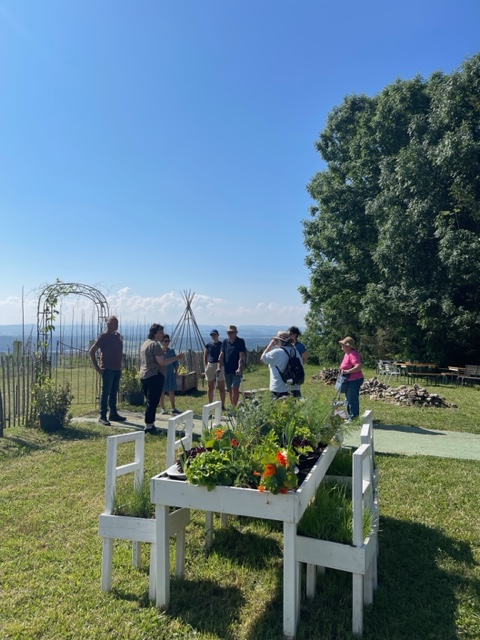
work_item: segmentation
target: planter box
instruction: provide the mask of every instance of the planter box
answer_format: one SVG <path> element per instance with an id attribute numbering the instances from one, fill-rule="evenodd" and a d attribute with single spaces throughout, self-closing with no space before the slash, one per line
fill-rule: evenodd
<path id="1" fill-rule="evenodd" d="M 298 596 L 300 580 L 299 562 L 296 556 L 296 539 L 297 525 L 337 452 L 338 446 L 328 445 L 302 484 L 296 491 L 275 495 L 253 489 L 219 486 L 211 491 L 204 487 L 168 478 L 165 471 L 151 479 L 151 500 L 156 506 L 156 542 L 157 552 L 155 572 L 156 580 L 156 605 L 164 610 L 168 608 L 170 601 L 170 594 L 168 518 L 170 507 L 192 508 L 206 511 L 283 521 L 284 541 L 284 574 L 283 578 L 284 596 L 284 635 L 290 638 L 294 638 L 300 609 Z"/>
<path id="2" fill-rule="evenodd" d="M 54 432 L 64 428 L 64 422 L 62 418 L 55 414 L 39 413 L 39 421 L 41 429 L 46 432 Z"/>
<path id="3" fill-rule="evenodd" d="M 125 401 L 134 406 L 142 406 L 144 403 L 144 399 L 145 399 L 143 391 L 138 391 L 134 392 L 124 392 L 123 397 Z"/>
<path id="4" fill-rule="evenodd" d="M 198 379 L 196 371 L 193 371 L 186 374 L 176 375 L 177 393 L 186 393 L 191 390 L 197 389 L 197 383 Z"/>

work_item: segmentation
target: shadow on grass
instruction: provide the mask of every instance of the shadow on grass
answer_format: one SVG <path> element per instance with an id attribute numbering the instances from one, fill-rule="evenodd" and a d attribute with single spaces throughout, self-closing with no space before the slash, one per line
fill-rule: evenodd
<path id="1" fill-rule="evenodd" d="M 407 434 L 413 434 L 433 436 L 443 436 L 446 434 L 437 432 L 427 429 L 420 427 L 413 426 L 384 424 L 380 422 L 375 421 L 374 428 L 384 431 L 396 431 Z"/>
<path id="2" fill-rule="evenodd" d="M 220 585 L 216 582 L 209 580 L 190 580 L 171 578 L 171 597 L 169 609 L 161 615 L 173 622 L 178 621 L 191 628 L 194 633 L 204 633 L 225 640 L 237 640 L 238 636 L 234 628 L 240 624 L 241 611 L 244 604 L 244 598 L 239 587 Z M 126 600 L 136 600 L 130 593 L 124 593 L 117 589 L 115 592 L 116 596 Z M 148 592 L 144 593 L 141 603 L 144 607 L 153 606 L 148 597 Z"/>
<path id="3" fill-rule="evenodd" d="M 457 610 L 457 593 L 472 590 L 475 598 L 480 595 L 480 586 L 464 576 L 463 566 L 476 564 L 469 545 L 447 537 L 441 531 L 418 524 L 389 518 L 381 518 L 379 541 L 380 548 L 378 588 L 374 594 L 373 605 L 364 608 L 364 640 L 423 640 L 427 639 L 448 640 L 458 637 L 458 630 L 456 626 Z M 318 575 L 316 597 L 311 600 L 306 600 L 304 583 L 302 587 L 301 613 L 296 636 L 296 640 L 311 640 L 314 636 L 326 640 L 350 640 L 354 638 L 351 630 L 352 584 L 351 574 L 327 570 L 324 576 Z M 263 615 L 252 623 L 247 640 L 282 638 L 283 611 L 281 588 Z M 450 566 L 448 571 L 441 565 Z"/>
<path id="4" fill-rule="evenodd" d="M 232 525 L 227 527 L 220 528 L 215 532 L 215 536 L 211 551 L 239 565 L 262 569 L 270 563 L 270 557 L 273 555 L 281 555 L 282 551 L 280 546 L 277 541 L 267 536 L 263 536 L 255 533 L 240 531 Z"/>
<path id="5" fill-rule="evenodd" d="M 73 426 L 68 426 L 55 432 L 47 433 L 36 427 L 23 427 L 15 428 L 15 435 L 4 432 L 4 436 L 0 440 L 0 457 L 5 458 L 12 458 L 29 454 L 33 452 L 51 450 L 64 441 L 72 441 L 105 438 L 105 428 L 93 424 L 91 427 L 81 426 L 78 423 Z"/>

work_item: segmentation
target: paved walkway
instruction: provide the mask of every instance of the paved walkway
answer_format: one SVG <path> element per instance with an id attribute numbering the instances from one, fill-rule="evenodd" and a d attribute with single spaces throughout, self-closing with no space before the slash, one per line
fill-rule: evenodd
<path id="1" fill-rule="evenodd" d="M 450 458 L 480 460 L 480 435 L 465 433 L 431 430 L 418 427 L 410 427 L 402 425 L 374 425 L 375 450 L 378 452 L 407 455 L 421 455 Z M 122 430 L 144 429 L 143 412 L 128 412 L 122 412 L 129 420 L 125 423 L 111 423 Z M 348 445 L 356 445 L 359 441 L 359 428 L 353 430 L 345 439 L 344 443 Z M 158 414 L 156 420 L 156 427 L 166 432 L 169 415 L 162 415 Z M 197 435 L 201 433 L 201 420 L 196 419 L 194 430 Z M 92 418 L 76 418 L 72 421 L 83 422 L 91 422 L 96 420 Z"/>

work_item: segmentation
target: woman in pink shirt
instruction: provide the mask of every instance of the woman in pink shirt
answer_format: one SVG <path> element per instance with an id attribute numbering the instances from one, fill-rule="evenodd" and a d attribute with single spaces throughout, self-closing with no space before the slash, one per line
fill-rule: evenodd
<path id="1" fill-rule="evenodd" d="M 350 420 L 359 416 L 360 407 L 359 406 L 359 396 L 360 388 L 364 380 L 362 369 L 362 362 L 359 354 L 355 348 L 355 340 L 348 336 L 339 342 L 344 353 L 344 357 L 340 365 L 340 370 L 344 373 L 349 375 L 346 392 L 347 408 Z"/>

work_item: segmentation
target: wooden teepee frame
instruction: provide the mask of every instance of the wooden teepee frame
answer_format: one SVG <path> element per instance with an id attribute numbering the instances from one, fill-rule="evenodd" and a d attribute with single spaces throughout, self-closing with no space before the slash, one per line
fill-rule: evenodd
<path id="1" fill-rule="evenodd" d="M 181 294 L 185 302 L 186 307 L 171 336 L 171 347 L 175 348 L 176 352 L 183 351 L 185 355 L 184 360 L 184 364 L 188 371 L 194 371 L 198 374 L 203 373 L 204 368 L 203 355 L 205 344 L 194 315 L 192 304 L 195 294 L 190 291 L 183 291 Z"/>

